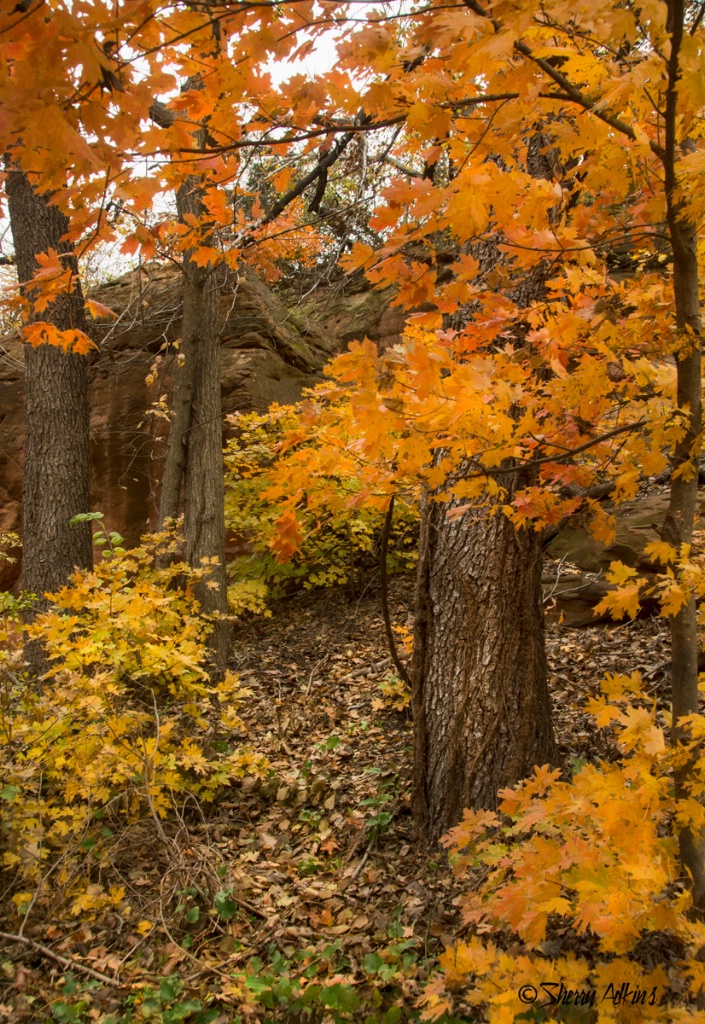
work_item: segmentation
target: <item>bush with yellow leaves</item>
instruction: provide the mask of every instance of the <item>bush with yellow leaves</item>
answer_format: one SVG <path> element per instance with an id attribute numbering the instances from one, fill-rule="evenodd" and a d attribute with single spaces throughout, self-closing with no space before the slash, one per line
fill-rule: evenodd
<path id="1" fill-rule="evenodd" d="M 236 558 L 227 569 L 237 585 L 230 604 L 236 614 L 244 592 L 251 596 L 251 610 L 263 612 L 267 597 L 278 597 L 298 586 L 309 588 L 346 585 L 354 590 L 379 568 L 379 544 L 388 497 L 381 508 L 364 502 L 357 460 L 338 448 L 328 451 L 315 424 L 306 423 L 299 408 L 272 406 L 267 414 L 237 414 L 229 419 L 236 432 L 226 448 L 226 523 L 230 531 L 249 541 L 253 554 Z M 388 542 L 387 568 L 389 572 L 406 571 L 416 563 L 418 510 L 414 496 L 408 500 L 397 496 L 394 520 Z M 298 499 L 294 543 L 289 544 L 286 532 L 290 518 L 285 507 L 293 491 L 286 474 L 291 470 L 306 477 L 306 491 Z M 322 458 L 326 464 L 304 474 L 303 464 L 309 457 L 315 462 Z M 342 427 L 337 440 L 342 443 Z M 285 483 L 277 482 L 282 473 Z"/>
<path id="2" fill-rule="evenodd" d="M 102 837 L 125 824 L 147 816 L 158 826 L 174 807 L 188 798 L 207 803 L 236 779 L 264 772 L 266 760 L 238 744 L 244 730 L 237 713 L 238 702 L 247 695 L 230 672 L 215 686 L 208 679 L 205 641 L 213 623 L 200 610 L 191 586 L 209 572 L 178 562 L 162 563 L 178 549 L 173 534 L 153 536 L 131 551 L 122 549 L 119 537 L 101 532 L 98 538 L 108 544 L 104 559 L 91 571 L 76 571 L 67 587 L 50 596 L 51 606 L 26 627 L 26 635 L 44 645 L 52 668 L 41 681 L 29 678 L 18 669 L 17 654 L 1 663 L 3 687 L 0 693 L 0 771 L 2 779 L 3 870 L 24 888 L 14 896 L 19 909 L 36 897 L 25 889 L 38 886 L 51 872 L 53 886 L 71 897 L 79 911 L 91 877 L 85 851 L 99 849 Z M 3 638 L 8 646 L 13 631 L 6 627 Z"/>
<path id="3" fill-rule="evenodd" d="M 463 821 L 446 836 L 456 871 L 472 883 L 459 901 L 466 938 L 448 946 L 441 958 L 442 974 L 430 982 L 422 999 L 424 1020 L 436 1020 L 452 1010 L 491 1024 L 512 1024 L 516 1020 L 560 1020 L 578 1022 L 694 1021 L 703 1019 L 696 998 L 705 985 L 705 967 L 700 952 L 705 946 L 705 924 L 690 914 L 692 899 L 680 868 L 674 827 L 704 828 L 705 758 L 699 755 L 705 735 L 705 716 L 690 716 L 681 723 L 690 730 L 690 739 L 677 749 L 669 747 L 662 720 L 637 671 L 630 676 L 609 676 L 603 681 L 602 696 L 589 700 L 587 709 L 600 727 L 610 728 L 622 755 L 617 761 L 579 764 L 570 780 L 561 779 L 561 771 L 538 767 L 531 778 L 500 794 L 499 812 L 466 810 Z M 673 786 L 673 766 L 691 762 L 689 796 L 676 801 Z"/>

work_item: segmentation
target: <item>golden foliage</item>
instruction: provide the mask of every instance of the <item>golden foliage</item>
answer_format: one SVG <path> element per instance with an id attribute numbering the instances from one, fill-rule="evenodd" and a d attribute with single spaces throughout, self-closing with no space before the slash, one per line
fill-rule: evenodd
<path id="1" fill-rule="evenodd" d="M 101 837 L 146 815 L 160 820 L 185 796 L 208 802 L 237 779 L 264 772 L 266 760 L 237 741 L 245 735 L 236 707 L 247 695 L 232 672 L 214 686 L 208 678 L 205 641 L 213 624 L 200 610 L 191 585 L 209 574 L 207 567 L 196 570 L 179 561 L 158 568 L 157 558 L 175 554 L 178 546 L 172 533 L 150 537 L 129 552 L 113 545 L 93 571 L 76 571 L 68 586 L 50 597 L 51 606 L 26 627 L 26 637 L 45 646 L 52 667 L 41 681 L 8 672 L 0 699 L 0 761 L 4 783 L 4 867 L 16 884 L 35 885 L 52 870 L 52 888 L 68 887 L 74 913 L 104 905 L 86 882 L 99 862 Z"/>

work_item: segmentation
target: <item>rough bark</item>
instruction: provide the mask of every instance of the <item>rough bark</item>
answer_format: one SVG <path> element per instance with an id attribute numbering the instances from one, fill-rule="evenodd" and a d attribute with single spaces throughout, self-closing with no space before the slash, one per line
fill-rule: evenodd
<path id="1" fill-rule="evenodd" d="M 187 561 L 197 568 L 205 558 L 211 560 L 212 572 L 210 581 L 218 585 L 199 584 L 196 590 L 201 605 L 205 611 L 221 616 L 228 615 L 227 583 L 225 564 L 224 480 L 220 378 L 220 331 L 218 274 L 211 268 L 205 273 L 188 260 L 184 274 L 184 325 L 190 324 L 193 332 L 195 356 L 191 410 L 191 424 L 187 436 L 187 453 L 184 483 L 184 523 Z M 222 675 L 226 669 L 230 650 L 229 620 L 217 617 L 209 643 L 216 675 Z"/>
<path id="2" fill-rule="evenodd" d="M 206 558 L 211 566 L 210 580 L 196 586 L 196 593 L 203 610 L 216 615 L 214 628 L 209 641 L 214 676 L 223 676 L 230 652 L 230 627 L 225 617 L 228 613 L 227 582 L 225 568 L 224 475 L 222 452 L 222 419 L 220 373 L 220 310 L 219 273 L 212 267 L 198 267 L 188 252 L 184 254 L 183 277 L 183 305 L 180 353 L 183 357 L 171 399 L 174 414 L 170 426 L 159 513 L 160 524 L 178 515 L 183 484 L 185 556 L 190 565 L 198 568 Z M 198 178 L 189 177 L 177 194 L 178 213 L 183 220 L 188 213 L 198 217 L 203 211 Z"/>
<path id="3" fill-rule="evenodd" d="M 90 510 L 89 475 L 88 366 L 85 356 L 64 353 L 53 345 L 25 349 L 25 417 L 26 431 L 23 485 L 23 588 L 39 595 L 61 588 L 75 567 L 88 568 L 92 565 L 92 544 L 90 523 L 69 526 L 71 517 Z M 30 280 L 38 268 L 36 256 L 52 248 L 61 253 L 71 253 L 71 244 L 64 240 L 70 226 L 65 216 L 43 195 L 36 193 L 26 174 L 15 169 L 8 174 L 6 188 L 20 284 Z M 61 296 L 46 310 L 30 313 L 30 322 L 40 320 L 51 322 L 61 330 L 86 328 L 83 301 L 74 257 L 68 255 L 64 260 L 76 274 L 76 287 L 71 296 Z"/>
<path id="4" fill-rule="evenodd" d="M 182 484 L 186 467 L 188 434 L 191 425 L 193 390 L 197 340 L 200 332 L 199 313 L 199 280 L 205 280 L 205 271 L 192 264 L 186 253 L 183 272 L 183 304 L 181 334 L 179 346 L 180 362 L 170 397 L 171 419 L 164 461 L 158 520 L 158 528 L 163 529 L 167 519 L 175 520 L 181 508 Z M 196 183 L 189 178 L 177 193 L 177 209 L 181 220 L 188 212 L 198 216 L 200 209 Z"/>
<path id="5" fill-rule="evenodd" d="M 541 578 L 541 539 L 534 530 L 517 530 L 496 506 L 475 506 L 456 518 L 447 518 L 451 504 L 426 499 L 422 514 L 417 592 L 412 697 L 415 729 L 414 812 L 418 828 L 426 839 L 435 840 L 460 819 L 464 807 L 495 807 L 497 790 L 528 775 L 534 765 L 553 762 L 555 755 L 544 641 Z"/>
<path id="6" fill-rule="evenodd" d="M 687 433 L 675 447 L 669 508 L 663 530 L 664 539 L 676 547 L 691 543 L 698 506 L 698 471 L 693 462 L 697 457 L 702 421 L 701 349 L 702 319 L 699 296 L 699 275 L 697 253 L 697 233 L 695 225 L 684 219 L 683 211 L 676 198 L 677 193 L 678 119 L 677 101 L 681 46 L 684 32 L 685 13 L 683 0 L 669 0 L 669 27 L 671 35 L 671 52 L 669 62 L 669 78 L 666 100 L 664 173 L 666 191 L 668 224 L 673 256 L 673 276 L 676 322 L 682 346 L 677 356 L 677 406 L 688 411 Z M 677 744 L 683 736 L 678 719 L 699 712 L 697 610 L 694 598 L 671 620 L 673 741 Z M 700 915 L 705 915 L 705 836 L 684 828 L 679 833 L 680 857 L 692 880 L 693 906 Z M 676 772 L 675 786 L 677 798 L 688 796 L 688 765 Z M 675 472 L 690 465 L 689 472 Z"/>

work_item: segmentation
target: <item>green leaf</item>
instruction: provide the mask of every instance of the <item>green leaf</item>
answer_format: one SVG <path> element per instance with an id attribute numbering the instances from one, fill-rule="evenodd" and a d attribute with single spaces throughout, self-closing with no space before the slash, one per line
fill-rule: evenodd
<path id="1" fill-rule="evenodd" d="M 20 788 L 11 784 L 5 784 L 0 792 L 0 799 L 8 801 L 14 801 L 20 792 Z"/>
<path id="2" fill-rule="evenodd" d="M 238 905 L 232 897 L 232 888 L 220 890 L 215 896 L 215 907 L 221 920 L 227 921 L 234 917 L 238 910 Z"/>
<path id="3" fill-rule="evenodd" d="M 199 920 L 200 914 L 200 907 L 197 905 L 192 907 L 187 911 L 186 916 L 186 921 L 190 924 L 194 924 Z"/>
<path id="4" fill-rule="evenodd" d="M 90 512 L 79 514 L 69 519 L 69 525 L 73 526 L 81 523 L 94 521 L 103 519 L 105 515 L 101 512 Z"/>
<path id="5" fill-rule="evenodd" d="M 164 1024 L 173 1024 L 186 1019 L 201 1009 L 201 1003 L 197 1000 L 187 1000 L 175 1004 L 170 1010 L 163 1012 L 163 1018 Z"/>
<path id="6" fill-rule="evenodd" d="M 338 983 L 323 988 L 320 999 L 323 1005 L 342 1012 L 353 1012 L 359 1007 L 359 999 L 356 992 L 352 986 Z"/>
<path id="7" fill-rule="evenodd" d="M 176 998 L 180 991 L 180 987 L 176 984 L 174 979 L 169 978 L 161 980 L 159 991 L 159 997 L 161 1001 L 166 1003 L 171 1002 Z"/>
<path id="8" fill-rule="evenodd" d="M 394 1006 L 389 1009 L 382 1019 L 381 1024 L 396 1024 L 401 1019 L 402 1011 L 400 1007 Z"/>
<path id="9" fill-rule="evenodd" d="M 365 972 L 369 974 L 373 974 L 379 971 L 380 967 L 383 967 L 384 962 L 381 956 L 376 951 L 365 955 L 363 962 Z"/>

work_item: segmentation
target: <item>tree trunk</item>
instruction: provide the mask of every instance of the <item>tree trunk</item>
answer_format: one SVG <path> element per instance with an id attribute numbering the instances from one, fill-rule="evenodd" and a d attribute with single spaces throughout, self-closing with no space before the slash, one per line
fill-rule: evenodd
<path id="1" fill-rule="evenodd" d="M 75 515 L 90 511 L 89 467 L 88 366 L 85 356 L 63 353 L 59 348 L 48 344 L 25 348 L 25 433 L 23 489 L 23 588 L 40 596 L 64 586 L 75 567 L 92 567 L 92 535 L 89 522 L 70 527 L 69 520 Z M 70 227 L 65 216 L 43 196 L 35 191 L 25 173 L 13 169 L 7 176 L 6 190 L 20 284 L 29 281 L 37 270 L 36 256 L 51 247 L 60 253 L 71 253 L 73 247 L 63 239 Z M 59 297 L 46 311 L 31 313 L 27 322 L 42 320 L 53 323 L 58 329 L 87 329 L 76 262 L 73 256 L 64 258 L 76 275 L 76 289 L 72 294 Z"/>
<path id="2" fill-rule="evenodd" d="M 499 790 L 527 776 L 535 765 L 555 762 L 556 751 L 547 681 L 541 580 L 542 576 L 541 534 L 527 528 L 518 531 L 501 511 L 501 504 L 487 499 L 456 518 L 448 518 L 448 511 L 462 502 L 426 501 L 421 514 L 420 554 L 417 580 L 412 699 L 415 733 L 413 807 L 420 837 L 433 842 L 460 819 L 464 808 L 495 808 Z M 547 151 L 548 141 L 537 124 L 527 141 L 527 169 L 535 178 L 553 177 L 557 167 Z M 510 297 L 521 308 L 544 296 L 549 263 L 541 263 L 511 286 Z M 503 261 L 495 238 L 473 244 L 471 249 L 483 275 Z M 503 475 L 501 484 L 510 491 L 527 483 L 516 474 Z M 467 464 L 455 473 L 458 480 L 478 466 Z"/>
<path id="3" fill-rule="evenodd" d="M 230 627 L 225 617 L 229 613 L 225 564 L 224 476 L 222 450 L 222 428 L 220 350 L 220 309 L 219 272 L 212 267 L 199 267 L 186 251 L 183 266 L 183 303 L 180 353 L 183 357 L 172 394 L 173 416 L 170 427 L 161 492 L 159 519 L 161 528 L 167 518 L 177 518 L 183 485 L 185 556 L 190 565 L 197 567 L 207 558 L 212 566 L 210 581 L 195 587 L 203 611 L 216 614 L 215 626 L 210 638 L 214 676 L 223 676 L 230 653 Z M 199 179 L 191 175 L 177 193 L 177 208 L 182 221 L 189 214 L 199 217 L 203 212 Z"/>
<path id="4" fill-rule="evenodd" d="M 678 112 L 677 106 L 680 69 L 680 52 L 684 32 L 685 14 L 683 0 L 669 0 L 669 28 L 671 35 L 671 51 L 669 59 L 669 79 L 666 97 L 664 172 L 669 233 L 673 252 L 673 276 L 676 324 L 683 349 L 677 355 L 677 407 L 688 411 L 687 433 L 675 447 L 672 469 L 687 471 L 672 474 L 669 508 L 663 528 L 663 538 L 676 548 L 692 542 L 698 503 L 698 478 L 697 463 L 702 425 L 701 347 L 702 319 L 699 295 L 699 276 L 696 226 L 683 218 L 683 210 L 677 200 Z M 695 598 L 691 597 L 690 601 L 671 621 L 672 663 L 672 705 L 673 741 L 677 744 L 685 737 L 678 723 L 682 716 L 699 713 L 697 612 Z M 680 859 L 692 878 L 693 905 L 699 916 L 705 916 L 705 836 L 684 828 L 679 833 Z M 687 765 L 675 772 L 676 798 L 689 797 L 688 782 L 691 768 Z M 689 149 L 687 140 L 679 145 Z"/>
<path id="5" fill-rule="evenodd" d="M 448 518 L 447 511 L 462 502 L 444 503 L 426 499 L 422 512 L 417 592 L 412 695 L 415 728 L 414 813 L 421 836 L 433 842 L 459 820 L 465 807 L 495 808 L 498 790 L 528 775 L 534 765 L 554 762 L 555 754 L 545 652 L 541 580 L 541 537 L 537 532 L 524 528 L 518 531 L 497 506 L 474 506 L 456 518 Z"/>
<path id="6" fill-rule="evenodd" d="M 161 486 L 158 522 L 158 529 L 163 529 L 167 519 L 175 520 L 181 508 L 182 485 L 187 461 L 188 433 L 191 425 L 194 375 L 198 340 L 200 331 L 198 281 L 205 278 L 205 271 L 190 263 L 189 253 L 184 255 L 182 325 L 178 362 L 175 381 L 170 397 L 172 416 L 169 429 Z M 187 214 L 198 216 L 201 211 L 197 180 L 189 177 L 177 193 L 177 209 L 182 223 Z M 193 293 L 187 297 L 190 288 Z"/>
<path id="7" fill-rule="evenodd" d="M 186 559 L 193 566 L 198 567 L 203 559 L 218 560 L 212 567 L 211 581 L 218 585 L 214 588 L 205 583 L 197 586 L 196 593 L 204 610 L 220 616 L 228 616 L 227 582 L 225 567 L 224 481 L 220 365 L 220 296 L 218 282 L 219 275 L 211 266 L 206 273 L 188 260 L 185 267 L 184 310 L 184 325 L 190 324 L 196 338 L 190 429 L 187 436 L 187 454 L 184 485 L 184 511 Z M 230 651 L 230 628 L 228 619 L 217 617 L 209 643 L 212 651 L 215 674 L 220 677 L 225 671 Z"/>

